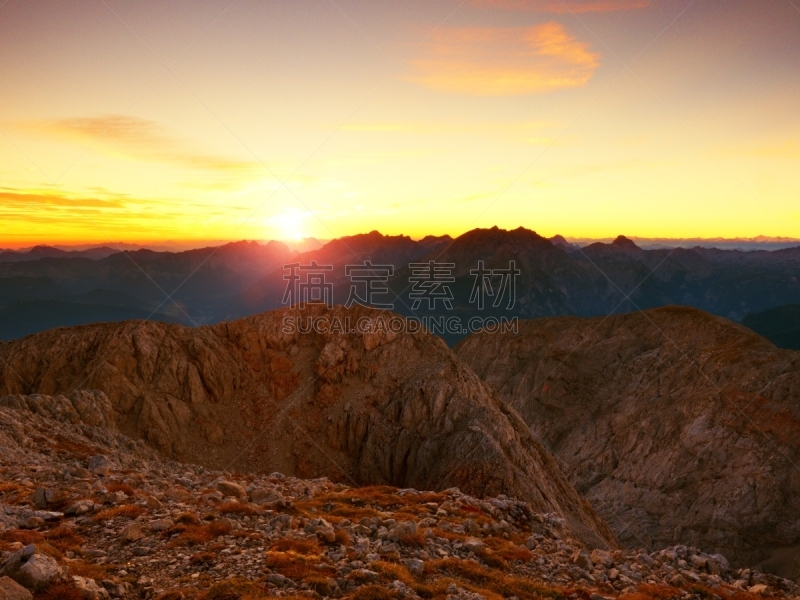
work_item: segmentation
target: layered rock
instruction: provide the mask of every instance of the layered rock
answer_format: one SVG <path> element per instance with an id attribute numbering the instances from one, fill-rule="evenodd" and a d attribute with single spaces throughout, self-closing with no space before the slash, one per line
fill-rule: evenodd
<path id="1" fill-rule="evenodd" d="M 562 515 L 571 534 L 591 546 L 614 545 L 613 535 L 569 483 L 549 453 L 536 441 L 520 418 L 495 397 L 440 339 L 422 332 L 396 334 L 376 324 L 389 314 L 365 309 L 310 307 L 303 310 L 281 310 L 211 327 L 192 328 L 139 321 L 53 330 L 0 346 L 0 394 L 67 394 L 77 389 L 101 390 L 110 399 L 118 428 L 130 437 L 142 438 L 170 457 L 218 468 L 265 472 L 276 471 L 303 477 L 326 476 L 353 484 L 381 484 L 440 490 L 455 486 L 470 494 L 481 496 L 504 494 L 527 501 L 537 511 Z M 325 319 L 332 332 L 301 332 L 286 326 L 297 317 L 304 327 L 310 318 Z M 366 333 L 343 333 L 330 326 L 337 322 L 346 330 L 361 319 Z"/>
<path id="2" fill-rule="evenodd" d="M 695 309 L 671 307 L 602 319 L 553 318 L 521 322 L 518 334 L 473 335 L 456 347 L 457 354 L 512 407 L 521 414 L 533 433 L 553 452 L 572 481 L 627 546 L 663 547 L 681 542 L 797 577 L 800 540 L 800 362 L 798 354 L 778 349 L 746 328 Z"/>

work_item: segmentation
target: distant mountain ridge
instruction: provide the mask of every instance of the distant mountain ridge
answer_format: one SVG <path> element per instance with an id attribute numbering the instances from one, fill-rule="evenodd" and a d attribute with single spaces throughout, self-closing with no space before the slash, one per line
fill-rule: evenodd
<path id="1" fill-rule="evenodd" d="M 691 248 L 644 249 L 623 235 L 609 243 L 596 242 L 581 248 L 558 235 L 549 240 L 528 229 L 505 230 L 496 228 L 472 230 L 456 238 L 430 236 L 416 241 L 407 236 L 387 236 L 375 231 L 331 241 L 301 254 L 280 242 L 240 242 L 180 252 L 157 252 L 147 249 L 114 253 L 96 260 L 85 256 L 51 256 L 21 261 L 0 262 L 0 283 L 14 290 L 22 278 L 38 278 L 39 284 L 59 288 L 72 296 L 103 288 L 124 293 L 190 324 L 208 324 L 282 307 L 286 285 L 284 266 L 293 262 L 333 266 L 327 277 L 333 288 L 333 303 L 346 303 L 352 283 L 345 273 L 345 266 L 365 261 L 394 267 L 387 294 L 381 300 L 407 316 L 458 315 L 464 318 L 489 315 L 528 318 L 561 315 L 594 316 L 669 305 L 693 306 L 739 322 L 746 314 L 800 302 L 800 247 L 750 251 Z M 410 262 L 454 263 L 449 284 L 454 300 L 452 312 L 437 304 L 431 311 L 425 306 L 412 311 Z M 473 271 L 481 261 L 489 269 L 507 268 L 512 260 L 520 271 L 512 310 L 494 307 L 480 311 L 469 301 L 474 287 Z M 16 301 L 44 299 L 38 291 L 27 295 L 13 292 Z M 464 335 L 456 334 L 445 338 L 453 344 Z"/>

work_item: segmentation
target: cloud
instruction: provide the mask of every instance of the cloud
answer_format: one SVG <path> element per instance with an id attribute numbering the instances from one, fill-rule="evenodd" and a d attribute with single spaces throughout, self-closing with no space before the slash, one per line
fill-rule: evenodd
<path id="1" fill-rule="evenodd" d="M 257 168 L 258 164 L 253 162 L 237 161 L 224 157 L 197 151 L 188 144 L 172 135 L 164 128 L 154 121 L 125 115 L 107 115 L 95 117 L 84 117 L 27 121 L 14 125 L 20 130 L 52 139 L 84 144 L 97 142 L 97 146 L 114 155 L 130 159 L 167 164 L 192 169 L 223 172 L 244 172 Z"/>
<path id="2" fill-rule="evenodd" d="M 560 89 L 580 87 L 587 83 L 599 64 L 599 55 L 590 51 L 587 45 L 570 36 L 561 24 L 549 22 L 532 27 L 520 28 L 449 28 L 436 31 L 423 51 L 421 58 L 411 61 L 410 80 L 435 90 L 481 95 L 507 95 L 545 93 Z"/>
<path id="3" fill-rule="evenodd" d="M 596 12 L 606 12 L 644 8 L 650 6 L 650 0 L 518 0 L 471 0 L 474 5 L 490 8 L 499 8 L 507 10 L 517 10 L 531 12 L 543 12 L 561 14 Z"/>
<path id="4" fill-rule="evenodd" d="M 54 190 L 18 190 L 10 188 L 0 188 L 0 204 L 7 208 L 18 207 L 25 208 L 29 206 L 44 207 L 97 208 L 109 208 L 116 209 L 126 207 L 125 197 L 115 196 L 105 198 L 80 196 L 69 196 Z"/>

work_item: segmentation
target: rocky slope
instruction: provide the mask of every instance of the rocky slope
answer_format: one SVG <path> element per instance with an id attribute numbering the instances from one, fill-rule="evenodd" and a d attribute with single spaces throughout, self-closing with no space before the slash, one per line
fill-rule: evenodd
<path id="1" fill-rule="evenodd" d="M 506 495 L 528 501 L 536 511 L 560 514 L 575 537 L 598 548 L 615 545 L 613 535 L 567 480 L 550 454 L 535 440 L 519 416 L 498 400 L 440 339 L 425 333 L 392 334 L 376 325 L 389 314 L 365 309 L 310 307 L 304 310 L 282 310 L 212 327 L 192 328 L 139 321 L 52 330 L 0 346 L 0 394 L 67 394 L 79 389 L 99 389 L 109 397 L 119 429 L 130 437 L 144 439 L 167 456 L 215 468 L 310 477 L 325 476 L 355 485 L 384 484 L 438 491 L 455 485 L 474 496 Z M 359 318 L 377 331 L 364 333 L 284 333 L 284 318 L 323 318 L 355 327 Z"/>
<path id="2" fill-rule="evenodd" d="M 386 487 L 353 488 L 324 479 L 304 480 L 279 475 L 242 475 L 162 460 L 150 448 L 115 431 L 110 401 L 100 392 L 78 392 L 69 397 L 15 396 L 0 399 L 0 599 L 9 600 L 85 600 L 151 598 L 162 600 L 254 600 L 277 597 L 306 599 L 339 598 L 350 600 L 482 600 L 559 598 L 565 600 L 758 600 L 764 597 L 797 597 L 798 589 L 793 583 L 749 569 L 732 570 L 724 557 L 681 545 L 658 552 L 589 551 L 572 539 L 557 515 L 536 513 L 528 504 L 503 497 L 477 499 L 453 488 L 436 493 Z"/>
<path id="3" fill-rule="evenodd" d="M 575 485 L 609 523 L 625 546 L 662 547 L 682 542 L 725 554 L 739 562 L 761 563 L 766 568 L 797 578 L 800 536 L 800 356 L 778 348 L 745 328 L 695 309 L 671 307 L 602 319 L 555 318 L 521 322 L 518 334 L 474 335 L 457 348 L 458 355 L 520 414 L 538 438 L 555 454 Z"/>

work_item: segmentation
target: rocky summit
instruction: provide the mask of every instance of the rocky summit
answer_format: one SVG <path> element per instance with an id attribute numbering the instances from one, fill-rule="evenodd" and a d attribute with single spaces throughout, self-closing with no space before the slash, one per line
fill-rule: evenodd
<path id="1" fill-rule="evenodd" d="M 575 486 L 611 526 L 624 546 L 662 548 L 683 544 L 726 555 L 737 564 L 753 564 L 795 578 L 800 574 L 800 437 L 800 355 L 779 349 L 744 327 L 695 309 L 672 307 L 598 319 L 552 318 L 521 322 L 518 334 L 474 335 L 459 346 L 456 353 L 524 419 L 534 433 L 555 455 Z"/>
<path id="2" fill-rule="evenodd" d="M 751 569 L 733 569 L 725 557 L 680 544 L 654 552 L 591 549 L 574 538 L 561 515 L 536 511 L 529 503 L 504 496 L 477 498 L 454 487 L 434 492 L 384 486 L 355 488 L 326 478 L 300 479 L 283 475 L 224 471 L 163 459 L 155 449 L 118 431 L 110 401 L 100 392 L 77 392 L 68 396 L 18 395 L 0 399 L 0 596 L 4 600 L 74 600 L 137 599 L 256 600 L 262 598 L 384 600 L 499 600 L 503 599 L 624 600 L 756 600 L 764 597 L 795 598 L 799 590 L 792 582 Z"/>
<path id="3" fill-rule="evenodd" d="M 376 324 L 388 314 L 371 309 L 310 306 L 304 309 L 285 309 L 219 325 L 196 328 L 140 321 L 54 329 L 0 346 L 0 393 L 11 395 L 41 394 L 66 397 L 86 389 L 101 391 L 110 401 L 115 427 L 130 438 L 143 440 L 167 457 L 212 468 L 262 474 L 276 471 L 303 478 L 325 477 L 348 485 L 387 485 L 437 491 L 455 487 L 475 497 L 505 495 L 525 501 L 537 512 L 558 514 L 573 537 L 592 547 L 614 549 L 617 542 L 609 529 L 568 481 L 549 452 L 536 440 L 520 417 L 506 406 L 437 337 L 422 332 L 397 334 Z M 286 326 L 299 321 L 303 327 L 312 319 L 340 322 L 345 331 L 315 332 Z M 349 332 L 361 318 L 365 333 Z"/>

